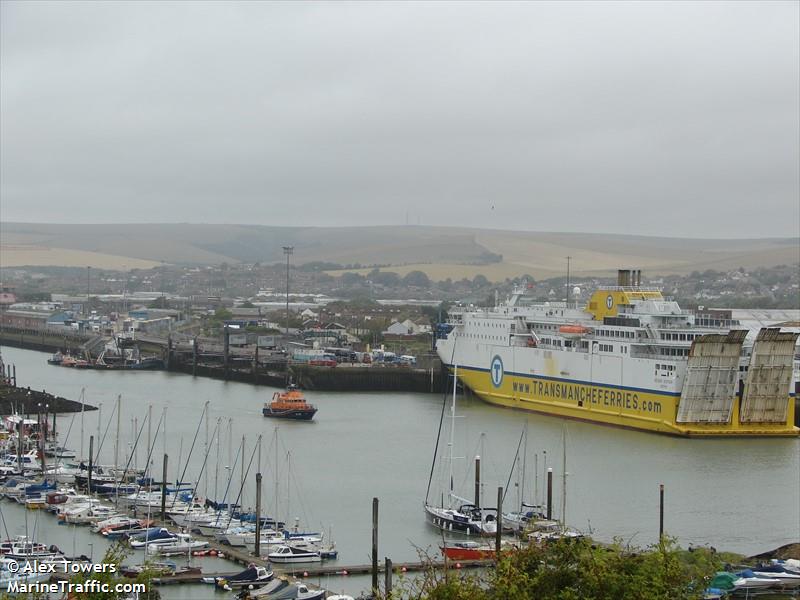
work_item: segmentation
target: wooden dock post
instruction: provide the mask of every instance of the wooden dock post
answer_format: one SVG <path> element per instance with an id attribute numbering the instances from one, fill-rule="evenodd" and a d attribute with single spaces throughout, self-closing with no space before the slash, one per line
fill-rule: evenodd
<path id="1" fill-rule="evenodd" d="M 193 339 L 192 351 L 193 355 L 192 375 L 195 376 L 197 371 L 198 354 L 197 335 Z"/>
<path id="2" fill-rule="evenodd" d="M 552 519 L 552 507 L 553 485 L 553 472 L 551 467 L 548 467 L 547 472 L 547 519 L 550 520 Z"/>
<path id="3" fill-rule="evenodd" d="M 255 347 L 253 365 L 253 375 L 254 383 L 257 384 L 258 382 L 258 370 L 259 356 L 259 352 L 258 341 Z"/>
<path id="4" fill-rule="evenodd" d="M 89 453 L 88 470 L 87 485 L 88 493 L 91 497 L 92 489 L 92 480 L 93 460 L 93 456 L 94 436 L 90 434 L 89 447 Z"/>
<path id="5" fill-rule="evenodd" d="M 664 484 L 660 484 L 659 487 L 660 504 L 659 509 L 659 543 L 663 543 L 664 529 Z"/>
<path id="6" fill-rule="evenodd" d="M 161 518 L 162 522 L 166 521 L 166 489 L 167 481 L 168 459 L 168 455 L 165 453 L 163 457 L 162 483 L 161 488 L 162 495 L 161 502 Z"/>
<path id="7" fill-rule="evenodd" d="M 379 501 L 377 497 L 374 497 L 372 504 L 372 591 L 373 597 L 377 597 L 379 592 L 378 585 L 378 521 Z"/>
<path id="8" fill-rule="evenodd" d="M 256 475 L 256 515 L 255 538 L 255 556 L 260 558 L 260 542 L 261 524 L 260 520 L 261 514 L 261 499 L 262 475 L 259 471 Z"/>
<path id="9" fill-rule="evenodd" d="M 503 492 L 503 488 L 501 485 L 497 490 L 497 518 L 496 525 L 495 544 L 496 558 L 499 558 L 501 545 L 502 529 L 502 514 Z"/>
<path id="10" fill-rule="evenodd" d="M 393 575 L 392 568 L 392 560 L 387 557 L 385 559 L 385 591 L 384 593 L 386 600 L 391 600 L 392 588 L 393 584 L 392 579 Z"/>

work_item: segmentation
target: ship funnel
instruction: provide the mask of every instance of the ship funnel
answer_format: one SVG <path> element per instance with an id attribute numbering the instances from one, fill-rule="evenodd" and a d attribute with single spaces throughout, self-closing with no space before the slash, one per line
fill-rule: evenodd
<path id="1" fill-rule="evenodd" d="M 641 283 L 641 270 L 636 270 L 620 269 L 618 272 L 618 280 L 617 285 L 620 287 L 640 287 Z"/>

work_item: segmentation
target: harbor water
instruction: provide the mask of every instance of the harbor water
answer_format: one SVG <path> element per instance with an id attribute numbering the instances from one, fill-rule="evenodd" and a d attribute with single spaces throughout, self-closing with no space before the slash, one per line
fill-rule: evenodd
<path id="1" fill-rule="evenodd" d="M 48 366 L 44 353 L 3 347 L 3 360 L 16 366 L 18 384 L 77 400 L 84 388 L 87 404 L 102 405 L 101 438 L 121 394 L 120 462 L 123 466 L 133 447 L 134 433 L 152 404 L 153 434 L 166 406 L 166 435 L 159 433 L 152 459 L 155 479 L 161 479 L 162 453 L 168 453 L 172 482 L 186 469 L 185 481 L 197 481 L 205 453 L 205 422 L 199 419 L 208 401 L 210 450 L 198 491 L 221 500 L 231 471 L 235 498 L 241 477 L 241 459 L 230 469 L 244 435 L 246 460 L 262 435 L 261 459 L 254 457 L 242 505 L 255 506 L 255 470 L 260 461 L 264 484 L 264 512 L 305 529 L 322 530 L 336 542 L 341 566 L 370 563 L 372 498 L 380 499 L 379 554 L 396 562 L 418 560 L 420 551 L 436 557 L 441 534 L 424 522 L 423 509 L 443 403 L 450 400 L 434 394 L 305 392 L 308 400 L 320 408 L 313 422 L 276 421 L 262 417 L 261 407 L 276 389 L 163 372 L 105 372 Z M 498 486 L 509 486 L 504 506 L 543 499 L 545 468 L 554 468 L 554 514 L 559 518 L 565 505 L 567 524 L 604 542 L 617 538 L 643 547 L 658 540 L 659 483 L 666 487 L 665 530 L 683 546 L 702 544 L 745 554 L 757 554 L 800 539 L 800 439 L 683 439 L 563 420 L 490 406 L 477 399 L 458 396 L 453 449 L 453 470 L 456 493 L 473 499 L 473 458 L 480 454 L 484 505 L 495 505 Z M 66 553 L 91 553 L 97 558 L 104 548 L 101 537 L 59 526 L 49 513 L 37 517 L 5 502 L 3 508 L 9 534 L 24 533 L 26 515 L 29 529 L 36 520 L 36 536 L 42 543 L 59 545 Z M 58 416 L 61 442 L 72 422 L 68 447 L 79 451 L 80 414 Z M 116 414 L 102 445 L 100 463 L 113 464 L 116 433 Z M 368 586 L 368 578 L 342 584 L 340 579 L 321 582 L 335 591 L 356 592 Z M 89 434 L 97 436 L 98 412 L 86 412 L 84 419 L 85 450 Z M 206 571 L 236 569 L 216 559 L 197 559 Z M 185 585 L 183 590 L 163 588 L 167 598 L 199 597 Z M 146 425 L 133 463 L 144 467 Z M 440 468 L 436 468 L 430 499 L 441 499 Z M 449 454 L 447 432 L 440 443 L 440 456 Z M 220 418 L 219 451 L 213 434 Z M 527 423 L 527 443 L 519 443 Z M 524 487 L 519 466 L 526 464 Z M 510 475 L 515 456 L 518 468 Z M 195 441 L 189 464 L 184 464 Z"/>

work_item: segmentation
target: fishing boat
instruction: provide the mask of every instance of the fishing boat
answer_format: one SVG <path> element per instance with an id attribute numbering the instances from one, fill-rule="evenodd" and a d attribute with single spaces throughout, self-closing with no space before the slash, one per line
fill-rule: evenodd
<path id="1" fill-rule="evenodd" d="M 317 411 L 317 407 L 308 403 L 299 389 L 295 384 L 289 384 L 284 392 L 275 392 L 271 401 L 266 403 L 263 408 L 263 415 L 267 417 L 297 420 L 311 420 Z"/>
<path id="2" fill-rule="evenodd" d="M 490 404 L 560 417 L 677 436 L 714 437 L 759 436 L 797 436 L 794 396 L 800 384 L 799 331 L 779 327 L 745 328 L 729 310 L 683 310 L 676 301 L 664 297 L 659 289 L 641 286 L 641 271 L 619 270 L 617 286 L 602 286 L 592 293 L 584 307 L 575 302 L 537 302 L 528 297 L 524 286 L 493 308 L 458 306 L 449 308 L 449 322 L 437 326 L 436 350 L 444 365 L 454 372 L 456 363 L 462 384 Z"/>

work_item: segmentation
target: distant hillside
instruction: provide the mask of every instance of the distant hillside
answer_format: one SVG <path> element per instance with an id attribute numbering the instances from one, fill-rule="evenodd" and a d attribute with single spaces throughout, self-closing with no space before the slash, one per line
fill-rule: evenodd
<path id="1" fill-rule="evenodd" d="M 694 270 L 746 268 L 800 263 L 800 244 L 796 238 L 775 238 L 751 240 L 707 240 L 599 234 L 549 233 L 413 226 L 328 228 L 179 224 L 79 225 L 0 223 L 0 266 L 44 265 L 65 266 L 87 265 L 108 268 L 143 268 L 161 263 L 184 264 L 209 264 L 244 262 L 274 263 L 284 260 L 282 246 L 294 246 L 293 264 L 317 261 L 347 265 L 391 265 L 384 268 L 402 273 L 419 268 L 435 278 L 474 276 L 480 272 L 493 280 L 527 273 L 538 278 L 559 275 L 565 271 L 567 255 L 572 257 L 571 268 L 576 275 L 605 274 L 622 267 L 639 267 L 651 274 L 687 273 Z"/>

